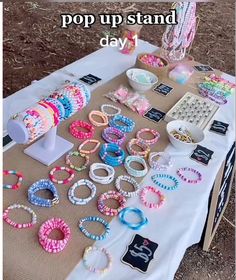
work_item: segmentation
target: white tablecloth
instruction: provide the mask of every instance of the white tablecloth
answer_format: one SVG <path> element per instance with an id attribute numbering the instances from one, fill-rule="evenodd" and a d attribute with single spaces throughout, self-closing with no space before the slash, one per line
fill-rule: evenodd
<path id="1" fill-rule="evenodd" d="M 141 205 L 138 198 L 129 199 L 129 206 L 138 206 L 145 214 L 149 221 L 149 226 L 145 227 L 138 232 L 130 230 L 119 222 L 116 217 L 111 223 L 111 234 L 103 241 L 96 242 L 96 245 L 106 247 L 113 257 L 113 263 L 111 271 L 103 276 L 96 275 L 87 271 L 81 262 L 69 275 L 68 280 L 76 280 L 80 279 L 93 280 L 101 279 L 128 280 L 132 279 L 159 280 L 172 280 L 176 271 L 185 252 L 188 247 L 200 241 L 201 236 L 207 215 L 209 195 L 217 173 L 224 159 L 234 140 L 235 133 L 234 114 L 234 95 L 225 106 L 220 107 L 214 118 L 230 124 L 229 130 L 226 136 L 222 136 L 208 132 L 209 126 L 205 130 L 205 141 L 201 144 L 214 151 L 214 155 L 208 166 L 204 166 L 189 159 L 189 156 L 185 156 L 177 153 L 170 144 L 166 149 L 173 155 L 174 167 L 167 173 L 175 176 L 177 168 L 186 166 L 190 166 L 200 171 L 203 175 L 203 179 L 201 183 L 196 185 L 192 185 L 181 182 L 180 187 L 174 191 L 168 191 L 162 190 L 166 198 L 166 203 L 158 210 L 149 210 Z M 116 49 L 109 47 L 101 49 L 57 71 L 10 96 L 4 100 L 4 128 L 9 117 L 31 105 L 44 95 L 48 95 L 49 92 L 63 84 L 65 80 L 71 79 L 70 72 L 79 77 L 90 73 L 102 77 L 102 83 L 105 83 L 134 64 L 137 53 L 145 52 L 152 52 L 158 48 L 146 42 L 139 40 L 139 45 L 135 53 L 131 56 L 122 55 Z M 143 236 L 159 244 L 155 254 L 155 258 L 151 262 L 147 273 L 143 274 L 122 263 L 120 259 L 135 233 L 138 233 Z M 155 171 L 150 171 L 143 181 L 143 185 L 153 185 L 150 176 L 156 173 Z M 234 82 L 234 77 L 225 74 L 224 77 Z M 98 257 L 97 262 L 101 260 Z"/>

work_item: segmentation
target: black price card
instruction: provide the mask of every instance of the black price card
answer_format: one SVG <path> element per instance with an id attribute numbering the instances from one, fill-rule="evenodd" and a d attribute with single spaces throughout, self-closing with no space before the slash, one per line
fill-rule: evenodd
<path id="1" fill-rule="evenodd" d="M 214 152 L 210 150 L 205 147 L 198 145 L 197 145 L 196 149 L 195 149 L 190 157 L 192 159 L 196 161 L 205 165 L 209 165 L 208 164 L 211 159 Z"/>
<path id="2" fill-rule="evenodd" d="M 157 123 L 164 118 L 165 114 L 165 113 L 155 108 L 152 108 L 150 109 L 142 116 L 148 119 Z"/>
<path id="3" fill-rule="evenodd" d="M 223 135 L 225 135 L 228 129 L 229 124 L 225 123 L 220 121 L 214 120 L 210 128 L 210 131 L 213 132 Z"/>
<path id="4" fill-rule="evenodd" d="M 153 91 L 158 93 L 164 96 L 167 96 L 173 89 L 173 88 L 165 84 L 162 83 L 153 88 Z"/>
<path id="5" fill-rule="evenodd" d="M 101 78 L 98 77 L 91 74 L 87 74 L 89 75 L 83 76 L 83 77 L 78 80 L 80 80 L 89 85 L 92 85 L 102 80 L 101 79 Z"/>
<path id="6" fill-rule="evenodd" d="M 196 70 L 200 72 L 211 72 L 215 70 L 210 66 L 208 65 L 200 65 L 192 67 Z"/>
<path id="7" fill-rule="evenodd" d="M 138 234 L 136 234 L 133 238 L 131 242 L 128 246 L 125 253 L 121 259 L 122 262 L 141 272 L 145 273 L 147 271 L 150 261 L 154 258 L 154 254 L 158 246 L 158 244 L 146 238 L 145 238 Z"/>

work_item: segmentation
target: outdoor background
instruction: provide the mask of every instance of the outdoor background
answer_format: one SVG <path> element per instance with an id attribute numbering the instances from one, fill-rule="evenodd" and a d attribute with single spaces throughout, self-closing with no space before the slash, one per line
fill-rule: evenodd
<path id="1" fill-rule="evenodd" d="M 4 33 L 3 44 L 4 58 L 3 62 L 4 72 L 4 97 L 8 96 L 28 85 L 34 80 L 38 80 L 58 69 L 100 48 L 99 39 L 104 36 L 104 32 L 110 32 L 108 27 L 100 26 L 97 22 L 89 31 L 78 26 L 72 26 L 68 29 L 60 30 L 60 13 L 68 13 L 120 13 L 126 13 L 134 11 L 140 11 L 144 13 L 167 12 L 171 5 L 170 3 L 94 3 L 48 3 L 36 1 L 18 1 L 9 0 L 4 2 Z M 200 20 L 199 27 L 190 54 L 194 56 L 195 60 L 234 75 L 235 71 L 235 51 L 234 47 L 235 7 L 234 1 L 221 1 L 217 3 L 199 3 L 197 9 Z M 235 278 L 234 271 L 234 227 L 223 218 L 209 252 L 203 252 L 197 244 L 193 246 L 187 251 L 174 280 L 205 280 L 209 279 L 220 280 L 230 280 Z M 141 38 L 160 47 L 164 27 L 158 26 L 144 26 L 141 32 Z M 234 204 L 234 187 L 230 201 L 224 216 L 235 225 Z M 114 30 L 115 34 L 120 31 Z"/>

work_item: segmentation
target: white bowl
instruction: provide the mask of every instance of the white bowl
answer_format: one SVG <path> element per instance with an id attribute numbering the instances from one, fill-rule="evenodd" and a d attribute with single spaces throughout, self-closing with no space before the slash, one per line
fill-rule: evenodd
<path id="1" fill-rule="evenodd" d="M 193 124 L 186 121 L 179 120 L 175 120 L 170 122 L 169 122 L 166 127 L 169 139 L 173 146 L 180 150 L 191 150 L 195 149 L 196 146 L 204 140 L 204 132 L 200 128 Z M 192 137 L 194 141 L 194 143 L 187 143 L 182 141 L 175 138 L 171 133 L 173 130 L 177 130 L 181 127 L 185 127 L 188 130 Z"/>
<path id="2" fill-rule="evenodd" d="M 132 88 L 137 91 L 142 92 L 149 90 L 158 82 L 158 77 L 152 73 L 146 70 L 141 69 L 137 68 L 132 68 L 128 70 L 127 69 L 126 73 L 129 83 Z M 135 76 L 139 75 L 143 74 L 144 74 L 150 78 L 150 83 L 143 83 L 135 80 Z"/>

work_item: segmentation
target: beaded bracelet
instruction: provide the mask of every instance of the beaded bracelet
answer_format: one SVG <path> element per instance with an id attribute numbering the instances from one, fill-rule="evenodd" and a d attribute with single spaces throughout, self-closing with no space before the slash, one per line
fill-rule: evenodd
<path id="1" fill-rule="evenodd" d="M 150 165 L 152 169 L 161 171 L 165 171 L 169 168 L 172 167 L 172 162 L 171 157 L 168 153 L 164 152 L 154 152 L 149 154 L 149 165 Z M 157 157 L 157 160 L 154 160 L 155 157 Z"/>
<path id="2" fill-rule="evenodd" d="M 130 155 L 134 155 L 144 157 L 147 158 L 150 152 L 150 147 L 144 142 L 139 139 L 135 138 L 132 139 L 128 142 L 127 149 Z M 134 145 L 140 146 L 139 147 L 143 150 L 141 151 L 136 151 L 131 147 Z"/>
<path id="3" fill-rule="evenodd" d="M 95 128 L 90 124 L 86 122 L 79 120 L 73 122 L 72 123 L 69 128 L 71 135 L 75 137 L 75 138 L 82 139 L 87 139 L 92 138 L 95 132 Z M 78 130 L 78 128 L 84 128 L 88 130 L 88 132 L 86 132 Z"/>
<path id="4" fill-rule="evenodd" d="M 106 144 L 103 144 L 100 150 L 99 155 L 102 160 L 103 161 L 107 164 L 115 167 L 120 165 L 123 164 L 125 158 L 125 154 L 124 150 L 120 148 L 117 144 L 113 143 L 108 143 L 110 144 L 104 143 Z M 116 156 L 114 157 L 108 154 L 108 152 L 116 153 L 115 154 Z"/>
<path id="5" fill-rule="evenodd" d="M 134 177 L 142 177 L 146 175 L 148 171 L 147 165 L 145 159 L 139 156 L 127 156 L 125 160 L 124 166 L 126 169 L 129 175 L 130 175 Z M 130 166 L 132 162 L 136 162 L 140 163 L 143 167 L 143 169 L 142 170 L 138 170 L 133 168 Z"/>
<path id="6" fill-rule="evenodd" d="M 170 175 L 166 174 L 158 174 L 151 176 L 152 181 L 160 187 L 167 190 L 172 190 L 176 189 L 179 185 L 179 181 L 174 177 Z M 168 179 L 172 181 L 173 181 L 174 185 L 175 186 L 169 186 L 165 185 L 158 181 L 159 178 L 164 179 Z"/>
<path id="7" fill-rule="evenodd" d="M 116 128 L 112 127 L 106 127 L 102 133 L 102 136 L 105 141 L 109 143 L 114 143 L 120 146 L 122 145 L 125 140 L 126 137 L 125 133 Z M 118 138 L 111 137 L 111 135 L 117 136 Z"/>
<path id="8" fill-rule="evenodd" d="M 16 171 L 12 170 L 3 170 L 3 176 L 6 175 L 4 176 L 12 174 L 16 176 L 17 176 L 18 179 L 16 184 L 12 185 L 8 184 L 3 184 L 3 188 L 6 189 L 15 189 L 13 190 L 19 189 L 22 183 L 23 177 L 24 176 L 20 173 Z"/>
<path id="9" fill-rule="evenodd" d="M 119 214 L 119 218 L 121 222 L 122 223 L 126 225 L 130 228 L 134 230 L 138 230 L 142 228 L 142 227 L 148 223 L 148 219 L 144 216 L 144 214 L 140 209 L 131 207 L 125 207 Z M 130 223 L 125 220 L 125 215 L 130 212 L 132 212 L 138 215 L 140 219 L 140 222 L 138 223 Z"/>
<path id="10" fill-rule="evenodd" d="M 179 168 L 177 171 L 177 175 L 184 181 L 188 183 L 192 183 L 195 184 L 201 181 L 202 180 L 202 176 L 200 172 L 192 168 L 188 167 L 183 167 L 185 168 Z M 195 179 L 189 179 L 185 177 L 183 173 L 186 171 L 189 171 L 195 174 L 199 178 Z"/>
<path id="11" fill-rule="evenodd" d="M 121 113 L 121 109 L 113 105 L 109 104 L 103 104 L 101 107 L 101 111 L 108 117 L 114 117 L 115 115 L 119 115 Z M 108 113 L 106 110 L 106 108 L 110 108 L 116 111 L 115 113 Z"/>
<path id="12" fill-rule="evenodd" d="M 127 133 L 132 132 L 135 126 L 135 122 L 133 120 L 126 117 L 122 115 L 116 115 L 109 121 L 109 125 L 110 127 L 114 127 L 120 130 L 125 133 Z M 124 125 L 119 125 L 118 122 L 124 123 Z"/>
<path id="13" fill-rule="evenodd" d="M 73 179 L 75 175 L 74 176 L 74 171 L 71 169 L 67 167 L 63 167 L 57 166 L 55 167 L 50 171 L 49 176 L 50 180 L 55 183 L 60 184 L 66 184 L 73 180 Z M 65 179 L 61 180 L 57 180 L 54 176 L 54 173 L 58 171 L 66 171 L 69 175 L 69 177 Z"/>
<path id="14" fill-rule="evenodd" d="M 146 207 L 151 208 L 159 208 L 163 205 L 165 198 L 163 194 L 158 190 L 155 188 L 151 186 L 146 186 L 148 187 L 143 188 L 140 193 L 140 197 L 141 201 Z M 160 200 L 156 203 L 152 203 L 147 201 L 146 198 L 147 193 L 150 193 L 148 192 L 152 192 L 152 193 L 157 195 L 159 199 Z"/>
<path id="15" fill-rule="evenodd" d="M 115 171 L 113 167 L 112 166 L 101 163 L 93 163 L 90 167 L 89 176 L 92 180 L 98 183 L 103 184 L 108 184 L 112 182 L 114 178 L 115 174 Z M 95 171 L 100 169 L 104 169 L 108 174 L 105 176 L 99 176 L 95 174 Z"/>
<path id="16" fill-rule="evenodd" d="M 96 152 L 100 145 L 100 142 L 98 140 L 94 139 L 88 139 L 86 140 L 80 144 L 80 146 L 78 148 L 79 152 L 83 154 L 90 154 Z M 81 148 L 83 147 L 87 144 L 89 143 L 94 143 L 97 145 L 91 150 L 85 150 Z"/>
<path id="17" fill-rule="evenodd" d="M 135 180 L 135 179 L 129 176 L 126 176 L 122 175 L 118 177 L 117 178 L 115 184 L 116 189 L 125 197 L 133 197 L 138 195 L 140 190 L 140 186 Z M 126 191 L 122 190 L 121 185 L 121 181 L 125 181 L 133 185 L 134 189 L 134 191 Z"/>
<path id="18" fill-rule="evenodd" d="M 82 154 L 78 151 L 72 151 L 68 153 L 66 157 L 66 164 L 68 164 L 70 168 L 75 170 L 79 172 L 82 171 L 87 168 L 87 167 L 89 163 L 89 156 L 84 154 Z M 85 160 L 84 164 L 82 166 L 78 167 L 71 163 L 70 156 L 71 158 L 71 156 L 80 157 L 84 158 Z"/>
<path id="19" fill-rule="evenodd" d="M 29 228 L 33 226 L 37 221 L 37 217 L 34 211 L 30 208 L 26 206 L 19 204 L 12 204 L 14 205 L 10 205 L 7 209 L 4 210 L 3 215 L 3 220 L 10 225 L 18 229 Z M 11 220 L 8 216 L 8 212 L 13 209 L 20 209 L 20 208 L 25 210 L 31 214 L 32 218 L 31 222 L 30 223 L 26 223 L 22 224 L 23 223 L 17 223 Z"/>
<path id="20" fill-rule="evenodd" d="M 59 203 L 59 195 L 57 190 L 53 183 L 50 180 L 46 179 L 41 179 L 30 186 L 28 190 L 28 198 L 29 202 L 35 205 L 43 207 L 51 207 Z M 39 197 L 34 194 L 40 190 L 49 190 L 53 195 L 53 199 L 47 199 L 40 197 Z"/>
<path id="21" fill-rule="evenodd" d="M 87 217 L 80 219 L 79 224 L 79 228 L 84 235 L 89 238 L 93 240 L 101 240 L 105 239 L 107 235 L 108 235 L 110 231 L 110 227 L 108 222 L 106 222 L 103 218 L 96 216 L 91 216 Z M 92 234 L 87 231 L 84 227 L 83 224 L 85 222 L 100 222 L 105 228 L 105 232 L 103 234 L 99 235 Z"/>
<path id="22" fill-rule="evenodd" d="M 39 242 L 45 251 L 49 252 L 50 253 L 57 253 L 63 250 L 66 246 L 69 240 L 71 233 L 70 227 L 60 218 L 53 218 L 44 222 L 41 226 L 38 233 Z M 60 240 L 56 240 L 49 238 L 50 233 L 55 229 L 60 230 L 63 234 L 64 238 Z"/>
<path id="23" fill-rule="evenodd" d="M 78 181 L 71 186 L 68 191 L 68 198 L 71 202 L 72 204 L 79 205 L 85 205 L 91 200 L 95 197 L 96 191 L 96 186 L 90 181 L 86 179 L 82 179 Z M 76 198 L 74 193 L 76 188 L 81 187 L 79 186 L 83 185 L 87 186 L 90 189 L 91 193 L 89 197 L 81 199 L 82 198 Z"/>
<path id="24" fill-rule="evenodd" d="M 49 98 L 45 98 L 44 100 L 53 104 L 58 108 L 59 112 L 59 117 L 60 121 L 64 120 L 65 112 L 65 110 L 62 104 L 59 100 L 53 98 L 47 97 Z"/>
<path id="25" fill-rule="evenodd" d="M 107 115 L 102 112 L 93 110 L 93 112 L 92 110 L 89 114 L 89 119 L 91 123 L 95 126 L 100 127 L 100 126 L 104 126 L 108 125 L 108 119 Z M 99 116 L 102 120 L 104 122 L 98 122 L 93 119 L 93 116 Z"/>
<path id="26" fill-rule="evenodd" d="M 121 210 L 125 207 L 126 200 L 124 196 L 120 193 L 115 191 L 109 191 L 100 195 L 98 199 L 98 210 L 105 215 L 110 216 L 114 216 L 118 215 Z M 109 199 L 113 199 L 118 201 L 119 205 L 120 206 L 116 209 L 111 208 L 105 205 L 104 201 Z"/>
<path id="27" fill-rule="evenodd" d="M 146 143 L 146 144 L 151 145 L 157 143 L 160 138 L 160 133 L 157 131 L 153 129 L 147 128 L 143 128 L 137 132 L 136 137 L 138 139 Z M 144 133 L 151 133 L 154 137 L 151 139 L 145 139 L 141 137 L 141 133 L 142 134 Z"/>

